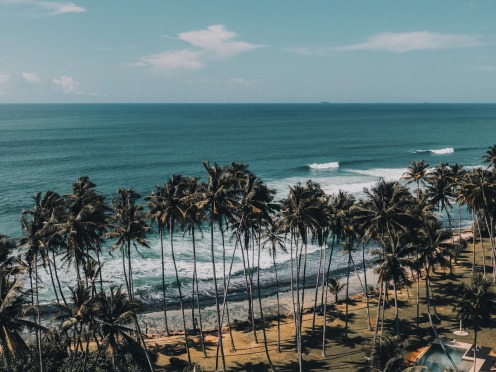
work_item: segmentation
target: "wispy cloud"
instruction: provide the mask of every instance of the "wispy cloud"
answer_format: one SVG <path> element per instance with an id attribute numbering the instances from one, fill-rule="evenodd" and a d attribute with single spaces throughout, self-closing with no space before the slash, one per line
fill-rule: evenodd
<path id="1" fill-rule="evenodd" d="M 381 33 L 373 36 L 364 42 L 356 44 L 352 44 L 334 48 L 335 51 L 354 51 L 369 50 L 384 51 L 400 53 L 418 50 L 449 49 L 457 48 L 476 47 L 484 45 L 484 42 L 481 36 L 466 34 L 445 34 L 427 31 L 420 31 L 418 32 L 396 33 Z"/>
<path id="2" fill-rule="evenodd" d="M 23 79 L 27 82 L 27 83 L 32 84 L 38 83 L 42 81 L 40 77 L 35 73 L 29 72 L 25 72 L 21 74 Z"/>
<path id="3" fill-rule="evenodd" d="M 488 44 L 488 39 L 478 35 L 462 34 L 446 34 L 427 31 L 420 31 L 416 32 L 396 33 L 380 33 L 372 36 L 363 42 L 335 47 L 327 46 L 328 47 L 299 46 L 285 49 L 286 51 L 303 55 L 327 55 L 342 52 L 369 51 L 382 51 L 394 53 L 401 53 L 424 50 L 433 50 L 476 47 L 482 46 Z"/>
<path id="4" fill-rule="evenodd" d="M 180 50 L 171 50 L 156 54 L 142 57 L 138 63 L 128 64 L 128 66 L 137 66 L 140 62 L 162 70 L 171 70 L 178 69 L 197 70 L 202 68 L 209 62 L 216 60 L 225 60 L 233 57 L 239 54 L 257 49 L 263 47 L 263 45 L 257 45 L 235 40 L 238 36 L 235 32 L 228 30 L 224 25 L 218 24 L 209 26 L 205 29 L 179 33 L 176 38 L 177 39 L 188 43 L 192 47 Z"/>
<path id="5" fill-rule="evenodd" d="M 82 7 L 71 2 L 48 1 L 26 0 L 0 0 L 0 5 L 25 5 L 29 6 L 33 9 L 47 13 L 51 15 L 55 15 L 69 13 L 79 13 L 86 12 L 86 9 Z"/>
<path id="6" fill-rule="evenodd" d="M 79 82 L 78 82 L 71 76 L 65 76 L 65 75 L 58 78 L 53 78 L 52 82 L 56 87 L 60 89 L 65 93 L 69 94 L 70 93 L 77 93 L 77 90 L 79 86 Z"/>

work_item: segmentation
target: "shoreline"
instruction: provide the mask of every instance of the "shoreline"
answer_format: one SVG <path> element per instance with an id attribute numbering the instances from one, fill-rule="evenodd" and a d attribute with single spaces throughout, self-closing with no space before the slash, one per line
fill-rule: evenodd
<path id="1" fill-rule="evenodd" d="M 147 334 L 152 335 L 165 335 L 164 311 L 145 311 L 137 315 L 140 321 L 145 326 L 142 328 L 148 330 Z M 248 307 L 247 300 L 238 299 L 233 301 L 228 301 L 229 313 L 229 318 L 231 325 L 248 320 Z M 217 329 L 216 316 L 216 305 L 201 306 L 202 314 L 203 332 L 212 332 Z M 167 310 L 167 316 L 169 328 L 172 334 L 183 334 L 182 323 L 182 315 L 179 309 Z M 277 316 L 277 297 L 274 293 L 266 296 L 262 296 L 262 302 L 264 317 L 268 319 Z M 279 292 L 280 310 L 280 315 L 287 316 L 292 314 L 292 303 L 291 290 Z M 357 276 L 354 271 L 350 271 L 349 292 L 349 298 L 363 295 L 363 291 Z M 314 305 L 315 291 L 315 283 L 305 289 L 305 299 L 304 310 L 312 309 Z M 373 268 L 369 267 L 366 269 L 367 275 L 367 286 L 376 288 L 377 282 L 377 274 L 373 273 Z M 188 331 L 193 329 L 192 314 L 192 309 L 189 302 L 185 307 L 186 327 Z M 259 319 L 260 315 L 260 310 L 256 292 L 256 284 L 254 287 L 254 301 L 255 319 Z M 334 303 L 333 295 L 328 293 L 328 306 Z M 321 294 L 321 281 L 319 285 L 317 306 L 319 306 Z M 346 275 L 338 277 L 342 284 L 346 284 Z M 344 300 L 346 288 L 339 295 L 339 301 Z M 363 271 L 359 271 L 358 274 L 364 285 L 364 280 Z M 225 314 L 223 327 L 227 327 L 227 317 Z M 198 312 L 195 307 L 195 317 L 198 321 Z"/>

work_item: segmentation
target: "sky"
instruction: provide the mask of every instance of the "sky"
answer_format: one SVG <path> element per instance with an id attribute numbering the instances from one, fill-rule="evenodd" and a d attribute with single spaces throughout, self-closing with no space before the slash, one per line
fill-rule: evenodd
<path id="1" fill-rule="evenodd" d="M 133 103 L 309 103 L 325 101 L 340 103 L 404 103 L 427 102 L 458 103 L 496 103 L 496 0 L 417 0 L 413 1 L 357 0 L 316 0 L 306 1 L 284 0 L 195 0 L 118 0 L 77 0 L 71 1 L 41 0 L 0 0 L 0 103 Z"/>

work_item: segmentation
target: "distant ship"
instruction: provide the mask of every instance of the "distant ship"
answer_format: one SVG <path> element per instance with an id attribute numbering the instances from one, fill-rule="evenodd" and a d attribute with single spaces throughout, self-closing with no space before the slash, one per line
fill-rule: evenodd
<path id="1" fill-rule="evenodd" d="M 320 104 L 330 104 L 330 102 L 328 101 L 321 101 Z"/>

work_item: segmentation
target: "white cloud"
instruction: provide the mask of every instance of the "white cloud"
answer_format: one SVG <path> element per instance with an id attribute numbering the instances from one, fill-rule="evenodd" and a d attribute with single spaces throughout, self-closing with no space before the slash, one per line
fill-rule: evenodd
<path id="1" fill-rule="evenodd" d="M 475 47 L 484 45 L 482 37 L 474 35 L 464 34 L 444 34 L 427 31 L 421 31 L 417 32 L 397 33 L 381 33 L 373 36 L 363 43 L 354 44 L 342 46 L 334 49 L 336 51 L 349 51 L 372 50 L 379 50 L 400 53 L 417 50 L 436 49 L 449 49 L 456 48 Z"/>
<path id="2" fill-rule="evenodd" d="M 0 85 L 7 83 L 10 79 L 10 75 L 8 74 L 0 74 Z"/>
<path id="3" fill-rule="evenodd" d="M 28 0 L 0 0 L 0 5 L 2 4 L 7 5 L 11 4 L 28 5 L 32 7 L 37 10 L 46 11 L 50 14 L 55 15 L 69 13 L 77 13 L 86 12 L 86 9 L 71 2 L 44 1 Z"/>
<path id="4" fill-rule="evenodd" d="M 21 74 L 24 80 L 30 84 L 38 83 L 41 82 L 41 78 L 35 73 L 29 72 L 25 72 Z"/>
<path id="5" fill-rule="evenodd" d="M 181 68 L 194 70 L 203 68 L 204 65 L 202 61 L 202 53 L 188 49 L 176 51 L 170 51 L 157 54 L 145 57 L 142 57 L 140 62 L 157 68 L 168 69 L 176 69 Z"/>
<path id="6" fill-rule="evenodd" d="M 55 86 L 59 88 L 65 93 L 79 93 L 75 90 L 78 88 L 79 84 L 72 76 L 62 76 L 59 78 L 55 78 L 51 81 Z"/>
<path id="7" fill-rule="evenodd" d="M 182 69 L 197 70 L 203 68 L 209 61 L 229 59 L 239 54 L 257 49 L 263 47 L 263 45 L 256 45 L 241 41 L 234 40 L 237 36 L 236 32 L 228 31 L 224 25 L 217 24 L 209 26 L 205 29 L 179 33 L 177 38 L 190 44 L 192 48 L 188 48 L 180 50 L 172 50 L 148 56 L 142 57 L 138 63 L 128 64 L 126 66 L 141 66 L 140 62 L 153 67 L 164 70 Z"/>
<path id="8" fill-rule="evenodd" d="M 240 53 L 260 48 L 263 46 L 251 44 L 246 42 L 233 40 L 237 35 L 233 32 L 226 29 L 224 25 L 217 24 L 209 26 L 207 29 L 187 32 L 178 34 L 179 39 L 187 42 L 194 46 L 212 54 L 219 58 L 228 58 Z"/>

